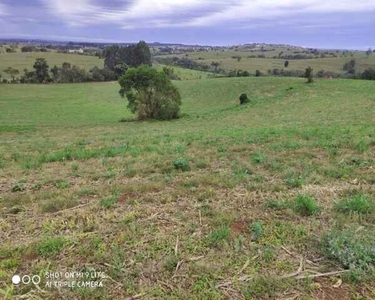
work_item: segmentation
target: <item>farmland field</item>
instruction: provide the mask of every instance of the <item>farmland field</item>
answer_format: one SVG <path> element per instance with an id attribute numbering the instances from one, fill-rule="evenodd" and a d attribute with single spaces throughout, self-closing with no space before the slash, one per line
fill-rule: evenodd
<path id="1" fill-rule="evenodd" d="M 72 65 L 76 65 L 88 71 L 92 68 L 96 66 L 103 68 L 104 60 L 94 56 L 71 54 L 52 52 L 18 52 L 16 53 L 0 53 L 0 72 L 5 78 L 7 74 L 2 71 L 8 67 L 16 68 L 22 74 L 24 69 L 32 70 L 35 62 L 36 58 L 45 58 L 51 68 L 55 65 L 60 66 L 65 62 L 71 63 Z"/>
<path id="2" fill-rule="evenodd" d="M 343 56 L 341 52 L 337 54 L 338 57 L 317 58 L 309 59 L 285 59 L 273 58 L 276 55 L 282 51 L 284 55 L 289 55 L 293 52 L 288 50 L 281 48 L 274 51 L 268 51 L 264 52 L 258 51 L 253 52 L 247 51 L 236 51 L 232 50 L 201 52 L 195 52 L 187 54 L 175 54 L 156 56 L 160 58 L 171 57 L 177 57 L 181 58 L 186 57 L 199 63 L 209 65 L 213 62 L 219 62 L 221 68 L 227 71 L 236 69 L 239 70 L 248 71 L 253 75 L 257 69 L 266 74 L 268 70 L 278 69 L 293 70 L 305 70 L 306 66 L 311 66 L 314 70 L 316 72 L 323 70 L 340 74 L 344 74 L 343 65 L 353 59 L 356 59 L 356 70 L 362 72 L 368 68 L 375 68 L 375 55 L 366 56 L 364 52 L 353 52 L 353 56 L 349 55 Z M 265 55 L 266 58 L 254 58 L 248 56 L 256 56 L 258 55 Z M 284 61 L 288 60 L 289 64 L 288 68 L 284 68 Z M 237 60 L 237 57 L 241 57 L 240 61 Z"/>
<path id="3" fill-rule="evenodd" d="M 116 82 L 103 83 L 31 85 L 0 84 L 0 294 L 48 299 L 124 299 L 134 295 L 149 299 L 375 299 L 375 276 L 373 272 L 375 239 L 375 87 L 372 81 L 340 80 L 317 80 L 309 85 L 299 78 L 208 78 L 201 79 L 174 82 L 182 94 L 182 118 L 171 121 L 136 121 L 126 108 L 126 101 L 118 95 L 119 86 Z M 103 289 L 36 289 L 29 285 L 14 287 L 9 279 L 16 273 L 40 275 L 44 283 L 46 272 L 75 271 L 95 270 L 106 273 Z M 252 102 L 240 107 L 238 97 L 246 92 Z M 97 58 L 87 57 L 87 66 L 101 61 Z"/>

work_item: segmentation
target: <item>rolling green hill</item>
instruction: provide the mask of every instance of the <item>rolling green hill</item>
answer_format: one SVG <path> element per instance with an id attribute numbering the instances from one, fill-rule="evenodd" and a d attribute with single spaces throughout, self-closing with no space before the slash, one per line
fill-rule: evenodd
<path id="1" fill-rule="evenodd" d="M 320 299 L 323 292 L 333 298 L 349 299 L 359 292 L 370 300 L 374 293 L 373 258 L 375 213 L 375 87 L 372 81 L 342 80 L 316 80 L 312 85 L 299 78 L 220 78 L 174 82 L 182 94 L 182 118 L 171 121 L 136 121 L 126 108 L 126 100 L 119 97 L 117 83 L 100 83 L 48 85 L 22 85 L 0 84 L 0 290 L 9 291 L 11 277 L 18 272 L 29 274 L 82 269 L 101 271 L 107 276 L 101 289 L 31 290 L 57 299 L 62 296 L 68 299 L 122 299 L 139 294 L 146 299 L 282 299 L 297 294 L 303 299 Z M 247 93 L 251 103 L 240 107 L 238 99 L 241 93 Z M 30 290 L 16 287 L 8 292 L 14 295 L 26 295 Z M 344 274 L 338 288 L 333 288 L 339 274 Z"/>

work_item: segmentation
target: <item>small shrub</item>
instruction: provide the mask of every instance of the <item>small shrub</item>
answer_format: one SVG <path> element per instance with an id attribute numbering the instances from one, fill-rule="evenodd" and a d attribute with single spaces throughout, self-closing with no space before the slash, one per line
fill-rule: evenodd
<path id="1" fill-rule="evenodd" d="M 374 212 L 375 210 L 375 202 L 367 196 L 359 193 L 351 197 L 343 199 L 336 203 L 335 208 L 338 212 L 346 214 L 354 213 L 365 214 L 370 214 Z"/>
<path id="2" fill-rule="evenodd" d="M 263 226 L 263 222 L 261 221 L 256 221 L 251 224 L 251 240 L 254 241 L 258 241 L 259 239 L 263 234 L 264 229 Z"/>
<path id="3" fill-rule="evenodd" d="M 174 159 L 173 164 L 175 169 L 178 170 L 184 171 L 188 171 L 190 170 L 190 166 L 188 161 L 185 159 L 180 158 L 175 160 Z"/>
<path id="4" fill-rule="evenodd" d="M 56 180 L 55 182 L 55 186 L 60 189 L 65 189 L 69 187 L 69 183 L 67 181 L 63 180 Z"/>
<path id="5" fill-rule="evenodd" d="M 210 247 L 217 247 L 221 245 L 224 241 L 229 239 L 230 233 L 229 227 L 225 226 L 223 226 L 218 229 L 210 233 L 210 234 L 207 238 L 207 245 Z"/>
<path id="6" fill-rule="evenodd" d="M 4 269 L 8 270 L 16 268 L 19 266 L 19 260 L 17 259 L 8 259 L 10 260 L 6 260 L 1 263 L 1 267 Z"/>
<path id="7" fill-rule="evenodd" d="M 118 199 L 118 195 L 116 194 L 114 194 L 108 197 L 104 198 L 101 199 L 100 204 L 101 206 L 107 209 L 111 208 L 116 202 L 117 204 Z"/>
<path id="8" fill-rule="evenodd" d="M 260 152 L 258 152 L 251 155 L 251 159 L 254 163 L 259 164 L 261 164 L 265 162 L 266 161 L 266 157 L 264 153 Z"/>
<path id="9" fill-rule="evenodd" d="M 298 213 L 302 216 L 310 216 L 318 214 L 320 212 L 320 208 L 316 201 L 313 197 L 306 195 L 298 195 L 294 200 L 293 207 L 294 211 Z"/>
<path id="10" fill-rule="evenodd" d="M 169 255 L 171 256 L 168 256 L 165 262 L 164 266 L 165 270 L 169 272 L 171 274 L 173 274 L 176 268 L 179 261 L 179 259 L 178 257 L 174 255 Z"/>
<path id="11" fill-rule="evenodd" d="M 72 163 L 71 168 L 73 169 L 71 170 L 75 172 L 78 171 L 79 167 L 80 166 L 76 163 Z"/>
<path id="12" fill-rule="evenodd" d="M 57 237 L 53 238 L 47 238 L 43 240 L 38 244 L 37 249 L 38 253 L 43 256 L 50 256 L 60 251 L 63 247 L 65 243 L 65 242 L 64 238 L 60 237 Z"/>
<path id="13" fill-rule="evenodd" d="M 18 183 L 14 185 L 11 190 L 13 191 L 11 192 L 17 192 L 24 191 L 25 189 L 25 185 L 22 183 Z"/>
<path id="14" fill-rule="evenodd" d="M 374 267 L 375 263 L 375 238 L 373 234 L 370 230 L 366 230 L 356 231 L 352 229 L 347 229 L 342 231 L 334 230 L 327 233 L 323 236 L 322 243 L 322 249 L 324 254 L 329 258 L 338 261 L 344 268 L 348 268 L 354 270 L 367 270 Z"/>
<path id="15" fill-rule="evenodd" d="M 250 100 L 248 98 L 247 94 L 243 93 L 244 94 L 241 94 L 239 98 L 241 106 L 242 105 L 250 102 Z"/>
<path id="16" fill-rule="evenodd" d="M 300 177 L 290 177 L 285 180 L 285 184 L 290 188 L 296 188 L 300 187 L 304 184 L 304 180 Z"/>

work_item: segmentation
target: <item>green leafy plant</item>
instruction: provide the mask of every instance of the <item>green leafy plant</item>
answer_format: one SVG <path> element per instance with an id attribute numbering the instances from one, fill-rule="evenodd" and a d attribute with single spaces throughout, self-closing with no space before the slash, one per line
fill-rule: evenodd
<path id="1" fill-rule="evenodd" d="M 308 195 L 300 195 L 296 196 L 293 203 L 293 207 L 294 211 L 298 213 L 302 216 L 309 216 L 316 215 L 320 212 L 320 208 L 315 199 L 312 197 Z"/>
<path id="2" fill-rule="evenodd" d="M 182 158 L 179 158 L 175 160 L 174 159 L 173 164 L 175 169 L 183 171 L 187 171 L 190 170 L 190 166 L 188 161 L 187 160 Z"/>

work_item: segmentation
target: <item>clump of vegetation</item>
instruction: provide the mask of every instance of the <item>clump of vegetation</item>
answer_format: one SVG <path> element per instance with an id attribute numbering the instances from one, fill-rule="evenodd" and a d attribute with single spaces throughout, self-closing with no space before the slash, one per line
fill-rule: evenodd
<path id="1" fill-rule="evenodd" d="M 266 160 L 266 155 L 262 152 L 257 152 L 251 155 L 251 159 L 254 163 L 258 164 L 261 164 L 265 162 Z"/>
<path id="2" fill-rule="evenodd" d="M 320 212 L 320 208 L 315 199 L 312 197 L 308 195 L 299 195 L 295 197 L 293 204 L 293 210 L 298 213 L 302 216 L 311 216 L 316 215 Z"/>
<path id="3" fill-rule="evenodd" d="M 263 223 L 262 221 L 256 221 L 251 224 L 251 240 L 254 241 L 258 241 L 263 234 L 264 230 Z"/>
<path id="4" fill-rule="evenodd" d="M 56 237 L 52 238 L 47 238 L 43 240 L 38 244 L 37 249 L 38 253 L 43 256 L 50 256 L 57 253 L 58 252 L 62 249 L 66 242 L 64 238 L 60 237 Z"/>
<path id="5" fill-rule="evenodd" d="M 370 230 L 361 230 L 359 231 L 351 229 L 346 229 L 342 231 L 334 230 L 327 233 L 323 236 L 322 243 L 322 249 L 326 256 L 339 262 L 342 267 L 351 269 L 352 270 L 368 270 L 375 267 L 375 237 Z"/>
<path id="6" fill-rule="evenodd" d="M 307 67 L 305 70 L 305 75 L 303 76 L 307 79 L 307 83 L 312 83 L 313 81 L 313 69 L 311 67 Z"/>
<path id="7" fill-rule="evenodd" d="M 363 215 L 368 214 L 375 212 L 375 202 L 367 196 L 361 193 L 357 193 L 351 197 L 348 197 L 337 202 L 335 206 L 336 211 L 346 214 L 354 213 L 363 214 Z"/>
<path id="8" fill-rule="evenodd" d="M 229 239 L 230 234 L 230 230 L 228 226 L 221 226 L 221 227 L 217 229 L 210 233 L 206 240 L 209 247 L 217 247 L 221 245 L 224 241 Z"/>
<path id="9" fill-rule="evenodd" d="M 119 82 L 121 87 L 120 91 L 120 95 L 127 98 L 128 102 L 128 107 L 132 113 L 137 113 L 139 120 L 155 119 L 162 120 L 174 119 L 179 117 L 181 101 L 181 97 L 179 92 L 168 77 L 164 71 L 158 72 L 157 70 L 146 65 L 143 65 L 137 68 L 132 68 L 127 70 L 126 74 L 120 77 Z"/>
<path id="10" fill-rule="evenodd" d="M 18 183 L 14 185 L 11 190 L 13 191 L 11 192 L 17 192 L 24 191 L 25 189 L 25 185 L 22 183 Z"/>
<path id="11" fill-rule="evenodd" d="M 250 100 L 248 98 L 247 94 L 243 93 L 244 94 L 241 94 L 239 98 L 241 106 L 242 105 L 250 102 Z"/>
<path id="12" fill-rule="evenodd" d="M 108 209 L 115 205 L 117 203 L 118 199 L 118 195 L 117 193 L 113 193 L 113 194 L 107 197 L 102 198 L 100 202 L 100 205 L 104 208 Z"/>
<path id="13" fill-rule="evenodd" d="M 179 158 L 175 160 L 174 159 L 173 164 L 175 169 L 178 170 L 184 171 L 188 171 L 190 170 L 190 166 L 188 161 L 187 160 L 182 158 Z"/>

